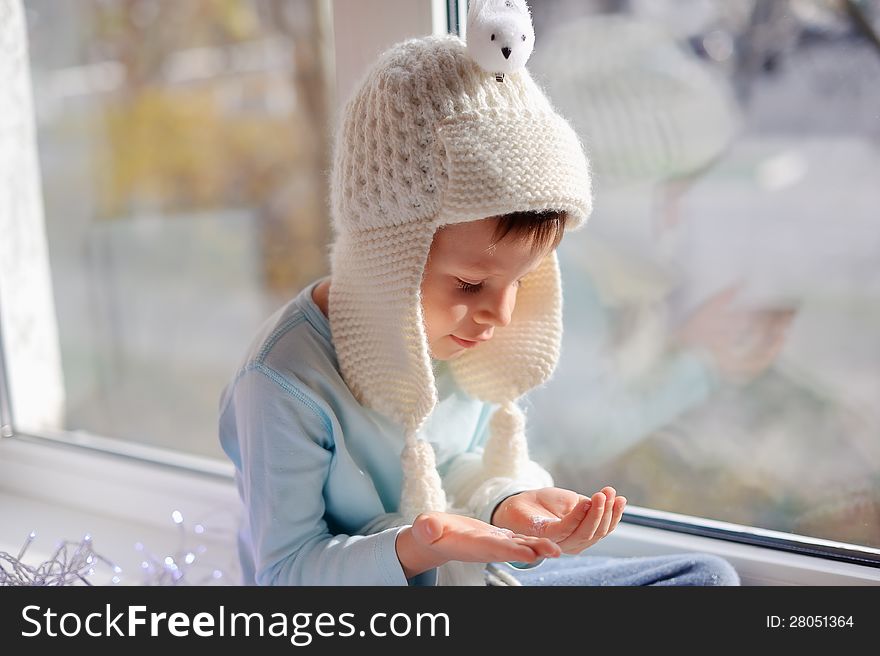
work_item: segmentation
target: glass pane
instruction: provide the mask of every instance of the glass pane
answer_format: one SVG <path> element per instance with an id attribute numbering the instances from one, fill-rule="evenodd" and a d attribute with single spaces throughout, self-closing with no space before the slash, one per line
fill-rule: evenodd
<path id="1" fill-rule="evenodd" d="M 327 120 L 333 82 L 328 3 L 322 0 L 81 0 L 75 3 L 26 0 L 27 16 L 48 238 L 67 398 L 66 428 L 223 459 L 216 435 L 217 401 L 247 342 L 265 317 L 306 282 L 324 273 L 324 245 L 328 238 L 324 207 L 328 150 Z"/>
<path id="2" fill-rule="evenodd" d="M 880 1 L 835 2 L 766 0 L 543 0 L 532 5 L 537 41 L 528 68 L 583 138 L 594 167 L 595 212 L 584 230 L 567 235 L 560 248 L 565 297 L 563 358 L 552 382 L 529 396 L 533 455 L 552 470 L 560 485 L 591 493 L 610 483 L 633 504 L 850 543 L 880 547 L 880 102 Z"/>

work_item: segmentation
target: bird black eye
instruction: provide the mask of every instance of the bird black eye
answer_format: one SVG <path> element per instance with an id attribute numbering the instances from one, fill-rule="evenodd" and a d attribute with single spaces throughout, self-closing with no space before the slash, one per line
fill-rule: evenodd
<path id="1" fill-rule="evenodd" d="M 522 41 L 526 41 L 526 36 L 524 33 L 522 36 Z"/>
<path id="2" fill-rule="evenodd" d="M 492 34 L 491 36 L 491 40 L 494 41 L 495 39 L 495 34 Z"/>

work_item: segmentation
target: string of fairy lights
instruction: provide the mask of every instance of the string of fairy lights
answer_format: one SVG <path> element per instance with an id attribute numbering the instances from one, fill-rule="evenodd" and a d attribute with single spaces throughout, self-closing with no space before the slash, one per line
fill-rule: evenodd
<path id="1" fill-rule="evenodd" d="M 120 568 L 93 550 L 91 536 L 87 533 L 79 543 L 65 540 L 58 544 L 52 557 L 37 566 L 29 566 L 22 561 L 28 548 L 37 536 L 33 530 L 28 536 L 16 557 L 6 552 L 0 552 L 0 586 L 59 586 L 83 584 L 91 585 L 87 577 L 95 573 L 95 565 L 99 562 L 105 563 L 114 570 L 114 579 L 119 580 Z"/>
<path id="2" fill-rule="evenodd" d="M 29 548 L 36 538 L 36 533 L 31 531 L 16 556 L 0 550 L 0 586 L 55 586 L 94 585 L 93 580 L 97 567 L 108 568 L 110 576 L 109 583 L 114 586 L 123 583 L 125 574 L 122 568 L 110 559 L 94 550 L 92 535 L 86 534 L 79 542 L 64 540 L 59 542 L 50 558 L 37 565 L 30 565 L 24 562 Z M 171 520 L 178 528 L 178 547 L 170 553 L 158 555 L 149 550 L 142 542 L 135 543 L 134 548 L 140 556 L 140 584 L 148 586 L 193 585 L 199 586 L 223 583 L 224 571 L 208 563 L 204 557 L 208 547 L 200 543 L 190 547 L 190 538 L 181 512 L 175 509 L 171 514 Z M 204 524 L 198 523 L 193 526 L 193 534 L 197 540 L 207 532 Z"/>

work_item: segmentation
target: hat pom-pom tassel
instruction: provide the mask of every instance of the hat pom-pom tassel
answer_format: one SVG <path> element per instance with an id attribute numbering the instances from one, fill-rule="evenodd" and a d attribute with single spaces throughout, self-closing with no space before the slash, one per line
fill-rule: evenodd
<path id="1" fill-rule="evenodd" d="M 522 471 L 529 459 L 528 452 L 528 447 L 525 435 L 525 418 L 523 412 L 514 401 L 508 401 L 495 411 L 490 422 L 490 436 L 484 449 L 483 460 L 486 477 L 502 476 L 515 477 Z"/>
<path id="2" fill-rule="evenodd" d="M 400 512 L 406 522 L 411 523 L 420 513 L 430 511 L 445 511 L 447 507 L 446 497 L 437 468 L 433 449 L 427 441 L 411 437 L 406 440 L 401 457 L 403 469 L 403 480 L 400 507 Z"/>

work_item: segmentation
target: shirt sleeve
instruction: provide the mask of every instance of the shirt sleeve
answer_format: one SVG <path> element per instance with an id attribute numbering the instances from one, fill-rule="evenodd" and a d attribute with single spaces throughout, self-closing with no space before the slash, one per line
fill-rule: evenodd
<path id="1" fill-rule="evenodd" d="M 405 524 L 400 513 L 384 513 L 377 516 L 358 530 L 358 534 L 372 534 L 381 532 L 396 526 L 403 528 L 411 525 Z M 438 572 L 437 568 L 433 568 L 407 579 L 407 583 L 411 586 L 436 586 L 438 582 Z"/>
<path id="2" fill-rule="evenodd" d="M 396 551 L 396 537 L 407 525 L 390 526 L 370 535 L 331 535 L 324 519 L 325 507 L 322 492 L 331 464 L 334 441 L 329 418 L 301 386 L 264 365 L 255 365 L 238 379 L 231 399 L 241 454 L 240 482 L 245 509 L 245 544 L 252 550 L 255 582 L 259 585 L 408 585 Z"/>

